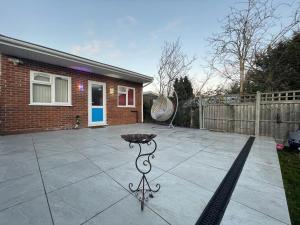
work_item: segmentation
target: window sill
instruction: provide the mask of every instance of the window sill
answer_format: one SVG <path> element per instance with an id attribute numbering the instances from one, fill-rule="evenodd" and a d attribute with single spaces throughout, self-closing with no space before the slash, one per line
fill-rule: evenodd
<path id="1" fill-rule="evenodd" d="M 57 107 L 58 106 L 67 107 L 71 107 L 74 105 L 70 104 L 53 104 L 39 103 L 32 103 L 28 105 L 31 106 L 53 106 Z"/>
<path id="2" fill-rule="evenodd" d="M 116 107 L 123 108 L 136 108 L 136 106 L 119 106 L 119 105 Z"/>

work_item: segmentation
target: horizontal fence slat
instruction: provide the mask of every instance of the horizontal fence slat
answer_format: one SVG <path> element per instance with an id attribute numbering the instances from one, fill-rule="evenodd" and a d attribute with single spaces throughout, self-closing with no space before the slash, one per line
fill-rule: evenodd
<path id="1" fill-rule="evenodd" d="M 243 134 L 254 135 L 254 129 L 256 118 L 255 112 L 256 110 L 256 95 L 250 94 L 252 95 L 246 95 L 240 96 L 236 95 L 232 96 L 214 96 L 210 99 L 202 98 L 204 127 L 211 130 L 241 133 Z M 295 131 L 300 128 L 300 90 L 295 91 L 262 93 L 260 94 L 261 98 L 259 114 L 260 119 L 259 126 L 260 135 L 267 136 L 271 136 L 280 141 L 286 141 L 289 133 Z"/>

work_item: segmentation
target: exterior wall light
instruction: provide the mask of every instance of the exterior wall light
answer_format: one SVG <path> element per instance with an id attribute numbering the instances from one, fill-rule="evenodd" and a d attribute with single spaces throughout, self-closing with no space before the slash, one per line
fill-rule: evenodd
<path id="1" fill-rule="evenodd" d="M 114 88 L 113 87 L 109 89 L 109 92 L 112 96 L 114 93 Z"/>
<path id="2" fill-rule="evenodd" d="M 80 92 L 84 91 L 84 89 L 83 84 L 79 84 L 78 87 L 79 91 L 82 91 Z"/>
<path id="3" fill-rule="evenodd" d="M 9 58 L 8 61 L 13 63 L 15 66 L 21 64 L 25 63 L 21 60 L 16 58 Z"/>

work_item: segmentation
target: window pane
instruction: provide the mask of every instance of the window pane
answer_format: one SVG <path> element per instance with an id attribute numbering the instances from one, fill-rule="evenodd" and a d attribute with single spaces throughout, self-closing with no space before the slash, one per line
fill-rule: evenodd
<path id="1" fill-rule="evenodd" d="M 55 102 L 68 102 L 68 80 L 58 77 L 56 77 L 55 80 Z"/>
<path id="2" fill-rule="evenodd" d="M 118 104 L 121 106 L 126 106 L 126 94 L 119 94 L 118 100 Z"/>
<path id="3" fill-rule="evenodd" d="M 128 89 L 128 105 L 134 105 L 134 90 L 132 89 Z"/>
<path id="4" fill-rule="evenodd" d="M 43 74 L 35 73 L 34 78 L 34 80 L 38 81 L 49 82 L 50 82 L 50 76 L 46 74 Z"/>
<path id="5" fill-rule="evenodd" d="M 40 103 L 51 103 L 51 86 L 49 85 L 37 84 L 33 84 L 33 102 Z"/>
<path id="6" fill-rule="evenodd" d="M 92 88 L 92 105 L 95 106 L 103 106 L 103 87 L 100 85 L 93 85 Z"/>

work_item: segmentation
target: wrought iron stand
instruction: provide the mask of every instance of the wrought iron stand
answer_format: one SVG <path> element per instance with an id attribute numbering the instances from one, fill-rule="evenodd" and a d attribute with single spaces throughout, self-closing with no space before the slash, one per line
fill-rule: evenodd
<path id="1" fill-rule="evenodd" d="M 142 175 L 142 177 L 137 188 L 133 189 L 133 183 L 129 183 L 129 187 L 130 191 L 136 194 L 141 203 L 141 210 L 145 209 L 144 208 L 144 202 L 148 200 L 150 198 L 148 197 L 153 198 L 153 193 L 159 191 L 160 187 L 160 184 L 155 184 L 156 188 L 152 189 L 146 177 L 146 173 L 147 174 L 151 171 L 152 167 L 150 160 L 150 158 L 154 159 L 154 152 L 156 151 L 157 145 L 155 141 L 152 139 L 156 137 L 156 135 L 152 134 L 130 134 L 126 135 L 121 135 L 121 136 L 125 141 L 129 142 L 129 147 L 132 148 L 135 146 L 132 144 L 137 144 L 139 147 L 139 153 L 135 161 L 135 164 L 137 169 Z M 142 153 L 142 149 L 141 144 L 146 144 L 147 146 L 151 146 L 153 142 L 154 146 L 154 149 L 150 152 L 146 153 Z M 139 160 L 142 164 L 143 168 L 139 167 L 142 166 L 138 164 Z"/>

